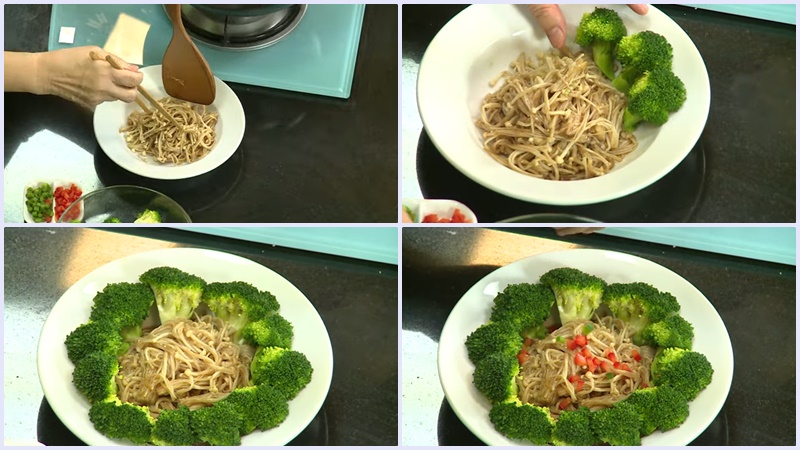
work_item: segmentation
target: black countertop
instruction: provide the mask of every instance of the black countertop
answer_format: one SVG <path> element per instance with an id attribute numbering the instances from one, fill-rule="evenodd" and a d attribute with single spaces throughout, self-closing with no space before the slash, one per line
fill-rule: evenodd
<path id="1" fill-rule="evenodd" d="M 795 267 L 622 239 L 598 234 L 558 239 L 549 228 L 492 230 L 473 228 L 415 228 L 403 229 L 402 305 L 403 375 L 403 445 L 481 445 L 480 441 L 466 429 L 450 408 L 439 385 L 436 369 L 436 346 L 446 319 L 463 294 L 483 277 L 498 268 L 531 255 L 574 248 L 596 248 L 632 254 L 658 263 L 685 278 L 706 296 L 724 321 L 733 347 L 735 366 L 731 389 L 721 413 L 693 445 L 795 445 L 796 429 L 796 341 L 796 271 Z"/>
<path id="2" fill-rule="evenodd" d="M 5 183 L 24 185 L 39 174 L 57 178 L 67 164 L 71 164 L 71 175 L 90 185 L 136 184 L 163 192 L 182 204 L 195 222 L 242 223 L 300 223 L 397 222 L 397 134 L 397 63 L 398 9 L 397 5 L 368 5 L 365 12 L 351 95 L 348 100 L 229 83 L 244 107 L 247 125 L 241 146 L 231 159 L 210 173 L 186 180 L 168 181 L 143 178 L 118 168 L 101 150 L 94 136 L 91 113 L 59 98 L 21 94 L 5 94 Z M 6 5 L 4 37 L 6 51 L 46 51 L 50 17 L 49 5 Z M 64 137 L 78 146 L 77 154 L 64 161 Z M 27 163 L 9 165 L 12 156 Z M 21 145 L 39 132 L 40 139 Z M 41 135 L 47 129 L 55 135 Z M 7 204 L 6 221 L 10 221 Z M 12 212 L 22 207 L 13 205 Z M 15 155 L 19 151 L 30 154 Z"/>
<path id="3" fill-rule="evenodd" d="M 481 221 L 491 222 L 534 213 L 568 213 L 610 223 L 668 222 L 757 223 L 795 223 L 796 159 L 796 47 L 794 26 L 672 5 L 656 6 L 679 24 L 695 43 L 707 66 L 711 88 L 711 108 L 706 127 L 698 143 L 682 163 L 661 180 L 639 192 L 614 201 L 580 207 L 557 207 L 527 203 L 502 196 L 475 183 L 455 169 L 441 156 L 423 130 L 417 111 L 403 111 L 403 156 L 417 163 L 403 162 L 403 196 L 412 196 L 418 192 L 427 198 L 447 198 L 461 201 L 474 210 Z M 415 109 L 414 96 L 418 66 L 429 43 L 440 29 L 467 5 L 403 5 L 403 108 Z"/>
<path id="4" fill-rule="evenodd" d="M 9 227 L 5 229 L 4 329 L 13 336 L 6 335 L 4 356 L 5 372 L 4 405 L 17 413 L 4 417 L 4 438 L 18 442 L 38 440 L 49 445 L 81 445 L 80 441 L 65 428 L 43 398 L 37 375 L 36 360 L 38 337 L 49 311 L 66 289 L 88 273 L 106 263 L 131 254 L 156 249 L 178 247 L 206 248 L 231 253 L 250 259 L 271 269 L 291 282 L 310 300 L 322 318 L 331 340 L 334 357 L 334 370 L 330 390 L 320 413 L 292 443 L 298 445 L 398 445 L 398 371 L 397 348 L 398 299 L 397 266 L 375 263 L 199 234 L 166 228 L 123 228 L 113 232 L 74 227 L 57 229 Z"/>

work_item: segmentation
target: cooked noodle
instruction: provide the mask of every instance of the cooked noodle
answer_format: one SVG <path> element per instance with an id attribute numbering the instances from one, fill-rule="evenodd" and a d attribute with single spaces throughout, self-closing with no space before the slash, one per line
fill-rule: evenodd
<path id="1" fill-rule="evenodd" d="M 237 387 L 249 385 L 249 366 L 252 356 L 245 348 L 231 342 L 229 324 L 218 318 L 207 315 L 196 320 L 176 319 L 167 322 L 135 341 L 127 353 L 120 358 L 120 369 L 117 377 L 118 395 L 122 401 L 149 407 L 152 416 L 157 418 L 160 411 L 184 405 L 192 410 L 211 405 L 224 398 Z"/>
<path id="2" fill-rule="evenodd" d="M 574 410 L 583 405 L 591 410 L 603 409 L 625 399 L 643 384 L 650 385 L 650 367 L 655 351 L 648 347 L 639 347 L 631 343 L 630 333 L 625 322 L 611 317 L 605 317 L 595 322 L 581 320 L 569 322 L 543 339 L 532 343 L 530 349 L 531 358 L 522 365 L 518 378 L 519 397 L 522 402 L 548 407 L 556 418 L 562 410 L 558 404 L 567 398 L 571 400 L 564 410 Z M 577 336 L 587 324 L 592 324 L 593 329 L 587 336 L 587 347 L 592 355 L 608 362 L 608 351 L 613 351 L 618 362 L 628 364 L 630 371 L 610 367 L 609 372 L 592 373 L 574 363 L 575 355 L 582 349 L 571 350 L 567 349 L 566 340 Z M 576 390 L 577 383 L 570 382 L 568 377 L 580 373 L 583 386 L 581 390 Z M 641 356 L 641 360 L 637 362 L 632 355 L 635 349 Z M 556 341 L 559 336 L 564 338 L 565 343 Z M 607 373 L 612 373 L 614 378 L 607 378 Z"/>
<path id="3" fill-rule="evenodd" d="M 540 55 L 539 63 L 535 64 L 523 53 L 511 64 L 510 68 L 489 83 L 493 87 L 502 77 L 503 83 L 498 90 L 485 97 L 476 125 L 484 131 L 484 149 L 499 162 L 518 172 L 540 178 L 554 180 L 574 180 L 591 178 L 608 173 L 614 166 L 637 147 L 637 141 L 631 133 L 623 131 L 623 113 L 627 103 L 625 96 L 611 86 L 597 66 L 582 53 L 573 58 L 552 54 Z"/>
<path id="4" fill-rule="evenodd" d="M 218 120 L 218 113 L 209 113 L 204 105 L 195 105 L 168 97 L 158 101 L 164 108 L 182 127 L 182 130 L 155 108 L 151 108 L 150 113 L 138 110 L 130 114 L 126 125 L 119 130 L 124 136 L 127 146 L 141 158 L 146 160 L 151 158 L 160 163 L 184 164 L 194 162 L 206 156 L 216 143 L 216 124 Z"/>

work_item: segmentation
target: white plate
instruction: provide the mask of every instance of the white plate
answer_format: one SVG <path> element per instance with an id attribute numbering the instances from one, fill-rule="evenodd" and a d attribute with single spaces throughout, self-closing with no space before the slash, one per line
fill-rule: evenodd
<path id="1" fill-rule="evenodd" d="M 28 210 L 26 202 L 27 200 L 26 196 L 28 188 L 39 188 L 43 183 L 47 183 L 51 185 L 52 189 L 51 195 L 53 195 L 55 190 L 59 187 L 66 189 L 74 184 L 83 191 L 83 188 L 79 185 L 71 181 L 61 180 L 57 180 L 53 181 L 41 181 L 27 184 L 23 190 L 23 200 L 22 205 L 24 222 L 29 223 L 36 223 L 32 216 Z M 81 210 L 76 220 L 81 221 L 83 218 L 84 213 L 83 204 L 83 200 L 79 199 L 79 202 Z M 51 204 L 51 210 L 53 211 L 51 223 L 56 223 L 55 214 L 55 204 L 54 200 Z"/>
<path id="2" fill-rule="evenodd" d="M 311 381 L 289 404 L 289 416 L 280 426 L 266 431 L 257 431 L 242 437 L 242 445 L 285 445 L 304 430 L 319 411 L 328 393 L 332 377 L 333 361 L 331 342 L 324 323 L 312 304 L 294 285 L 273 271 L 250 260 L 233 255 L 209 250 L 180 248 L 145 252 L 122 258 L 104 265 L 85 276 L 66 291 L 53 308 L 46 321 L 39 341 L 37 362 L 40 381 L 46 398 L 61 421 L 79 438 L 88 445 L 130 445 L 130 443 L 110 439 L 98 432 L 90 421 L 88 414 L 91 403 L 77 391 L 72 383 L 73 364 L 68 359 L 64 342 L 67 335 L 80 325 L 88 321 L 94 295 L 108 284 L 118 282 L 137 282 L 140 274 L 153 267 L 169 265 L 204 278 L 208 282 L 245 281 L 276 296 L 281 306 L 280 314 L 294 325 L 294 336 L 292 348 L 305 354 L 314 369 Z"/>
<path id="3" fill-rule="evenodd" d="M 687 421 L 678 428 L 665 432 L 658 431 L 642 439 L 642 445 L 687 445 L 707 428 L 720 411 L 727 397 L 732 380 L 734 363 L 731 342 L 723 321 L 706 297 L 686 280 L 663 266 L 635 256 L 609 251 L 589 249 L 578 249 L 541 254 L 515 262 L 492 272 L 469 289 L 453 309 L 446 322 L 439 341 L 438 354 L 439 375 L 447 400 L 459 418 L 476 436 L 489 445 L 527 445 L 518 441 L 511 440 L 496 431 L 488 416 L 492 404 L 472 384 L 473 365 L 468 358 L 465 343 L 466 337 L 482 324 L 488 322 L 495 295 L 511 283 L 536 282 L 542 274 L 555 267 L 573 267 L 602 278 L 609 283 L 642 281 L 673 294 L 681 305 L 680 315 L 694 325 L 695 335 L 693 350 L 706 355 L 714 370 L 712 381 L 690 404 L 690 413 Z"/>
<path id="4" fill-rule="evenodd" d="M 409 208 L 412 212 L 416 223 L 420 223 L 427 214 L 436 214 L 440 217 L 444 217 L 451 218 L 457 208 L 462 213 L 470 223 L 477 223 L 478 221 L 474 212 L 464 204 L 453 200 L 439 199 L 422 199 L 408 198 L 402 200 L 403 206 Z"/>
<path id="5" fill-rule="evenodd" d="M 426 130 L 434 144 L 449 162 L 468 177 L 487 188 L 510 197 L 536 203 L 556 205 L 580 205 L 612 200 L 638 191 L 663 177 L 684 159 L 700 137 L 708 116 L 710 104 L 710 85 L 703 59 L 691 40 L 675 22 L 651 5 L 647 16 L 638 16 L 623 5 L 608 6 L 619 12 L 630 34 L 650 29 L 665 36 L 673 47 L 673 71 L 686 84 L 687 100 L 679 111 L 670 115 L 669 121 L 661 127 L 643 124 L 634 132 L 640 145 L 608 174 L 588 180 L 568 181 L 543 180 L 515 172 L 498 163 L 484 151 L 481 132 L 474 124 L 484 97 L 490 90 L 488 82 L 502 72 L 523 51 L 532 57 L 551 48 L 544 32 L 537 26 L 524 5 L 496 5 L 482 4 L 468 7 L 445 25 L 431 42 L 420 64 L 417 89 L 419 111 Z M 560 5 L 566 19 L 568 42 L 573 51 L 580 49 L 573 41 L 576 29 L 583 14 L 594 9 L 595 5 Z"/>
<path id="6" fill-rule="evenodd" d="M 96 138 L 101 147 L 111 160 L 121 167 L 135 174 L 154 179 L 185 179 L 206 173 L 221 165 L 231 157 L 238 148 L 243 138 L 245 127 L 245 115 L 241 104 L 235 93 L 221 80 L 215 77 L 216 87 L 216 97 L 214 102 L 206 108 L 211 112 L 219 112 L 219 119 L 216 126 L 216 143 L 207 156 L 193 163 L 180 165 L 158 163 L 154 161 L 144 161 L 127 147 L 123 136 L 119 131 L 127 122 L 128 116 L 133 112 L 141 109 L 135 102 L 127 103 L 119 101 L 102 103 L 96 107 L 93 120 Z M 144 74 L 142 86 L 157 100 L 168 96 L 163 86 L 161 72 L 161 65 L 143 67 L 139 70 Z M 141 99 L 150 107 L 148 101 Z"/>

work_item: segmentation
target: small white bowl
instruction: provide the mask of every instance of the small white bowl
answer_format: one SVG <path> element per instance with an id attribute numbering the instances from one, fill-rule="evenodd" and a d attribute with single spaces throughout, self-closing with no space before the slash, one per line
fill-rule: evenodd
<path id="1" fill-rule="evenodd" d="M 29 223 L 36 223 L 32 216 L 28 210 L 26 202 L 27 198 L 26 197 L 27 191 L 29 187 L 36 188 L 40 187 L 44 183 L 49 183 L 52 189 L 51 194 L 52 195 L 57 187 L 68 188 L 73 184 L 82 189 L 80 185 L 72 181 L 60 180 L 48 180 L 46 181 L 40 181 L 26 184 L 25 188 L 23 190 L 23 201 L 22 205 L 24 222 Z M 77 219 L 79 221 L 83 219 L 83 214 L 84 210 L 82 200 L 79 199 L 77 202 L 80 206 L 80 212 Z M 56 223 L 57 221 L 55 217 L 55 201 L 54 198 L 51 204 L 51 209 L 53 213 L 51 223 Z"/>
<path id="2" fill-rule="evenodd" d="M 403 199 L 402 204 L 411 211 L 415 223 L 422 223 L 423 218 L 427 215 L 431 214 L 435 214 L 441 217 L 451 218 L 457 208 L 465 216 L 468 223 L 477 223 L 478 220 L 474 212 L 464 204 L 453 200 L 439 199 Z"/>

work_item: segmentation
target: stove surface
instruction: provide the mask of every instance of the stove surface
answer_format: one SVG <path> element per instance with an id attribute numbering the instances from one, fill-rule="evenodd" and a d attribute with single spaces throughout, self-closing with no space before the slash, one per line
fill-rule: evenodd
<path id="1" fill-rule="evenodd" d="M 219 48 L 197 39 L 195 43 L 208 62 L 214 75 L 225 81 L 349 99 L 360 39 L 365 4 L 327 5 L 309 5 L 294 29 L 279 40 L 263 48 L 245 51 L 239 49 Z M 52 10 L 48 50 L 90 45 L 103 47 L 121 12 L 150 24 L 144 47 L 144 66 L 160 64 L 172 34 L 172 26 L 161 5 L 112 5 L 54 4 Z M 58 43 L 60 27 L 76 27 L 74 44 Z"/>

